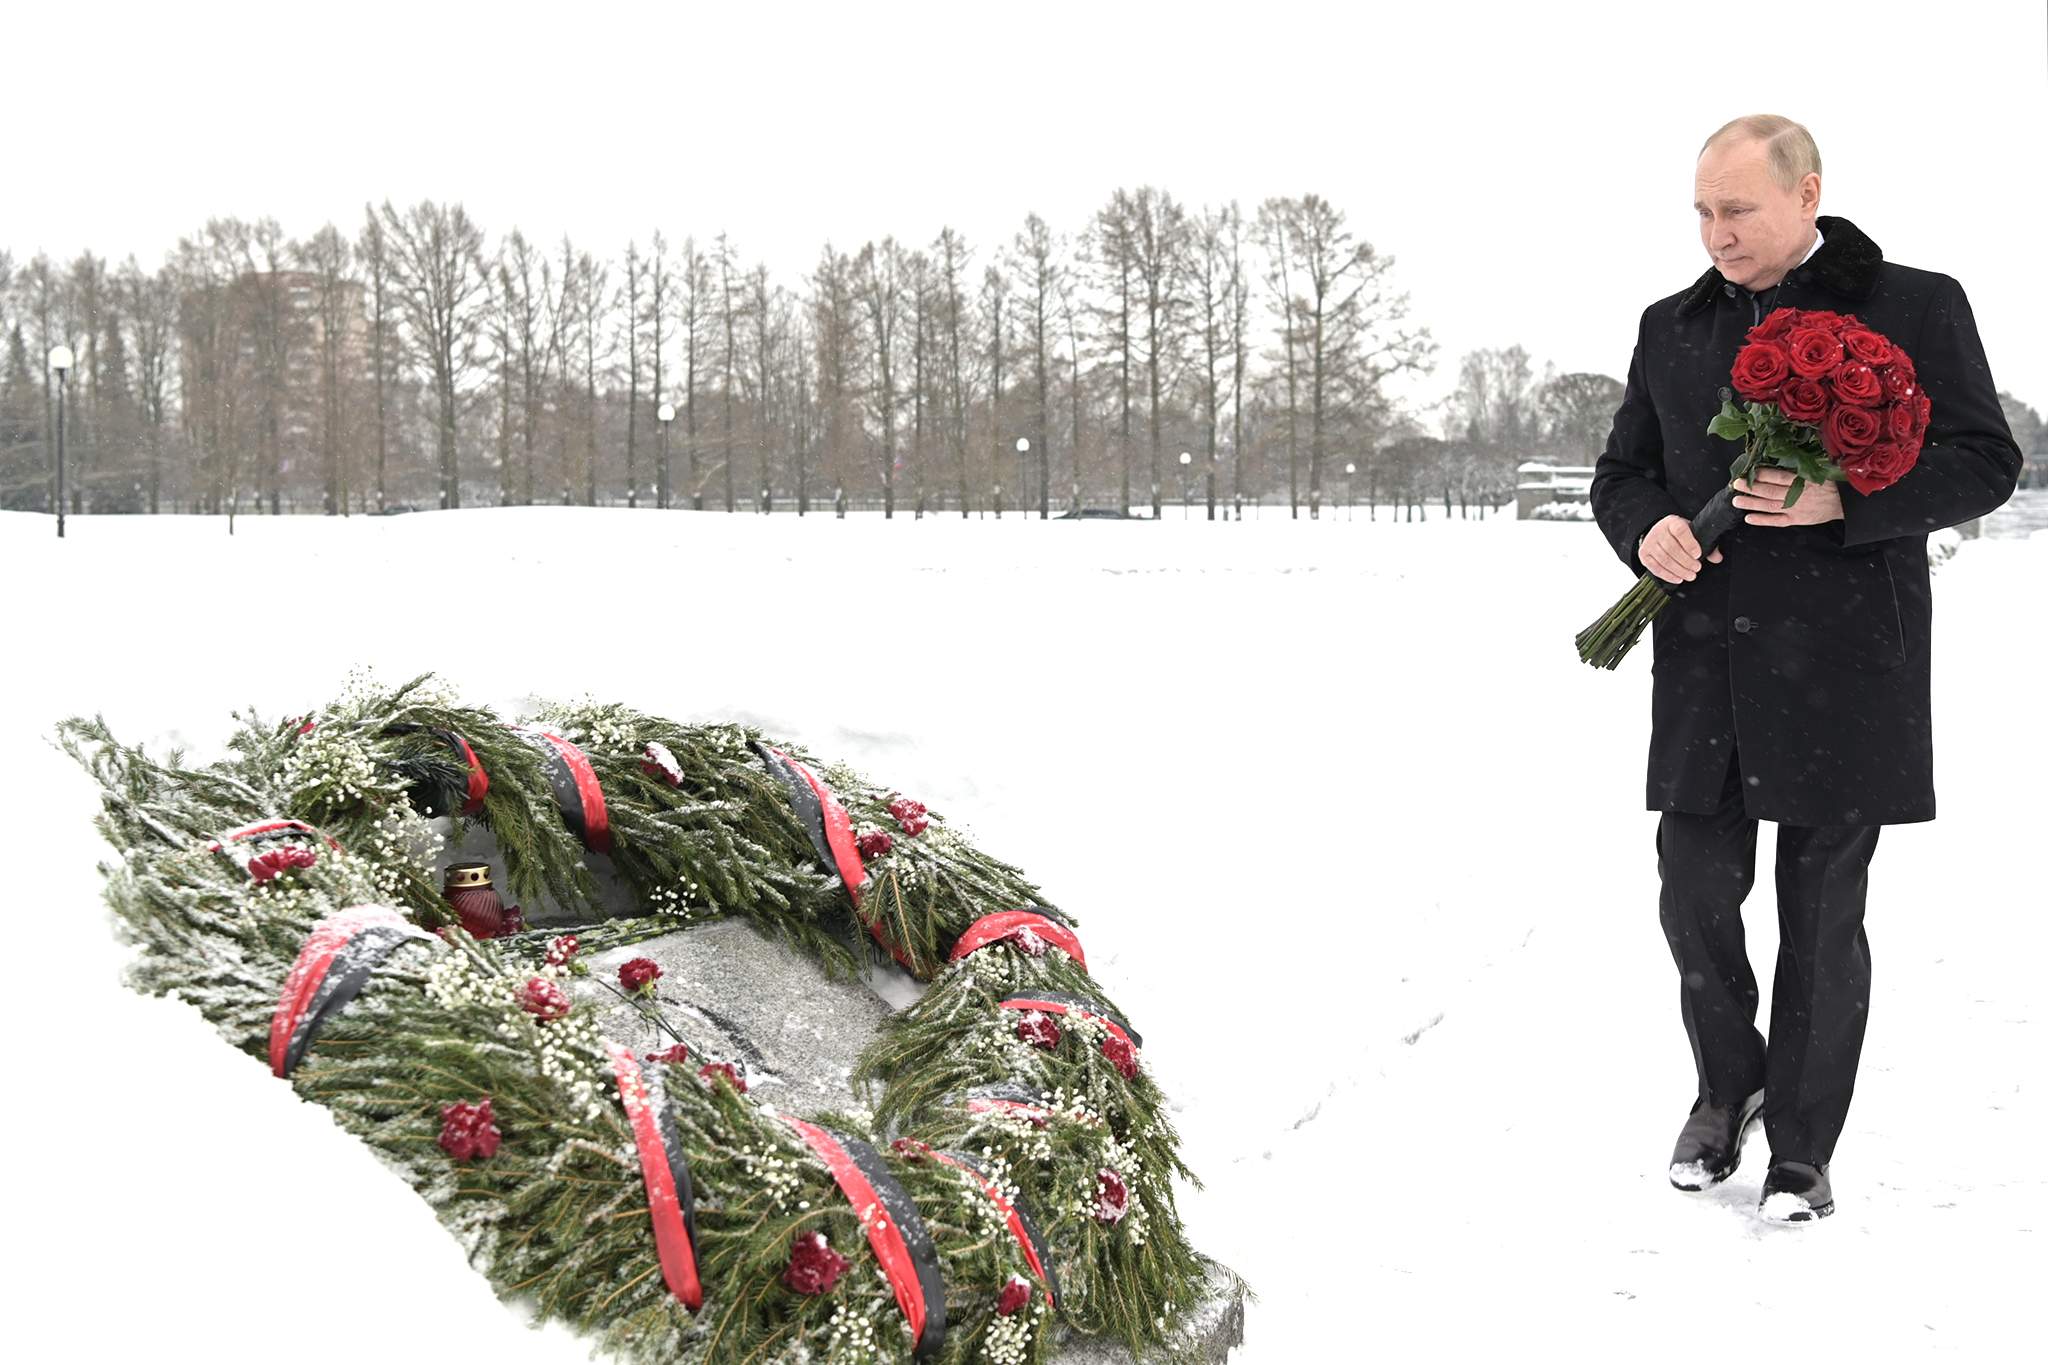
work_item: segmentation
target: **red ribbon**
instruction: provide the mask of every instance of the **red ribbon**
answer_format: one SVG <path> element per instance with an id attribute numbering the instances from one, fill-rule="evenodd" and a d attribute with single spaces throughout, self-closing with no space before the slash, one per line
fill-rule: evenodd
<path id="1" fill-rule="evenodd" d="M 332 913 L 315 925 L 286 976 L 272 1019 L 269 1037 L 269 1059 L 275 1076 L 287 1075 L 287 1055 L 292 1036 L 334 960 L 343 947 L 362 930 L 379 924 L 409 929 L 413 928 L 405 918 L 387 906 L 360 905 Z"/>
<path id="2" fill-rule="evenodd" d="M 776 753 L 796 771 L 811 788 L 819 803 L 827 842 L 842 881 L 858 909 L 861 887 L 868 880 L 848 813 L 826 785 L 801 762 L 776 748 Z"/>
<path id="3" fill-rule="evenodd" d="M 581 808 L 583 841 L 594 851 L 609 854 L 612 843 L 607 811 L 600 783 L 593 766 L 580 748 L 557 734 L 534 727 L 513 726 L 544 741 L 562 761 L 571 779 Z"/>
<path id="4" fill-rule="evenodd" d="M 893 1288 L 896 1300 L 908 1323 L 913 1343 L 923 1339 L 926 1321 L 926 1306 L 918 1273 L 907 1244 L 877 1190 L 844 1147 L 826 1130 L 800 1119 L 784 1116 L 820 1157 L 862 1221 L 871 1246 Z"/>
<path id="5" fill-rule="evenodd" d="M 930 1153 L 934 1159 L 971 1175 L 1003 1215 L 1010 1232 L 1022 1251 L 1028 1264 L 1041 1281 L 1049 1281 L 1047 1271 L 1039 1256 L 1037 1247 L 1016 1208 L 996 1184 L 979 1171 L 946 1152 L 935 1150 Z M 1054 1296 L 1049 1288 L 1045 1295 L 1048 1306 L 1056 1306 Z"/>
<path id="6" fill-rule="evenodd" d="M 958 938 L 949 956 L 949 960 L 957 960 L 976 950 L 1009 937 L 1017 931 L 1026 928 L 1064 951 L 1086 971 L 1086 960 L 1078 937 L 1070 927 L 1031 910 L 995 912 L 978 919 Z"/>
<path id="7" fill-rule="evenodd" d="M 460 813 L 465 816 L 474 816 L 482 810 L 489 785 L 488 775 L 465 739 L 459 734 L 451 730 L 443 730 L 443 734 L 450 740 L 467 765 L 467 782 L 465 802 Z"/>
<path id="8" fill-rule="evenodd" d="M 1000 1008 L 1016 1010 L 1033 1010 L 1065 1016 L 1072 1015 L 1098 1022 L 1135 1049 L 1140 1045 L 1117 1021 L 1105 1015 L 1073 1006 L 1063 1001 L 1039 998 L 1027 995 L 1018 995 L 998 1001 Z"/>
<path id="9" fill-rule="evenodd" d="M 607 1039 L 606 1045 L 635 1139 L 652 1221 L 659 1264 L 671 1293 L 693 1312 L 701 1307 L 703 1297 L 693 1246 L 683 1216 L 665 1143 L 660 1134 L 638 1062 L 629 1049 Z"/>

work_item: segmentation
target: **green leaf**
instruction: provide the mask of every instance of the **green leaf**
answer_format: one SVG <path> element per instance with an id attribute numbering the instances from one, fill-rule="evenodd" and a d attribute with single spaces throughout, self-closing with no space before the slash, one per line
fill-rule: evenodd
<path id="1" fill-rule="evenodd" d="M 1788 509 L 1794 505 L 1807 481 L 1804 477 L 1795 477 L 1789 487 L 1789 491 L 1781 507 Z"/>
<path id="2" fill-rule="evenodd" d="M 1742 418 L 1724 413 L 1715 417 L 1708 428 L 1710 434 L 1728 440 L 1742 440 L 1747 435 L 1748 426 Z"/>

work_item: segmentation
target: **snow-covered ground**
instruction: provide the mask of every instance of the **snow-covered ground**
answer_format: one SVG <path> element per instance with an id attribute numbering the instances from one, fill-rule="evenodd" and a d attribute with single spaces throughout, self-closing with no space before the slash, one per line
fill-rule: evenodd
<path id="1" fill-rule="evenodd" d="M 1144 1035 L 1205 1188 L 1183 1195 L 1192 1235 L 1258 1291 L 1240 1361 L 1504 1359 L 1550 1343 L 1585 1359 L 1708 1359 L 1786 1339 L 1844 1354 L 2004 1359 L 2029 1352 L 2044 1227 L 2042 1037 L 2044 742 L 2034 621 L 2048 584 L 2048 538 L 1971 540 L 1935 574 L 1936 823 L 1885 829 L 1872 866 L 1873 1009 L 1855 1102 L 1833 1168 L 1837 1216 L 1798 1230 L 1754 1221 L 1767 1144 L 1756 1135 L 1738 1177 L 1699 1197 L 1668 1189 L 1662 1168 L 1694 1088 L 1670 958 L 1656 921 L 1655 814 L 1641 808 L 1649 710 L 1647 646 L 1611 675 L 1579 666 L 1570 640 L 1629 580 L 1591 525 L 1347 517 L 1211 524 L 1194 518 L 1133 525 L 508 509 L 374 519 L 190 520 L 73 518 L 61 544 L 45 518 L 0 514 L 10 633 L 3 760 L 12 934 L 9 1159 L 15 1358 L 123 1359 L 203 1348 L 215 1359 L 577 1361 L 585 1348 L 559 1328 L 533 1332 L 497 1303 L 420 1201 L 313 1107 L 218 1042 L 192 1009 L 125 993 L 98 875 L 92 786 L 44 737 L 63 714 L 102 712 L 122 738 L 214 749 L 239 704 L 281 715 L 328 699 L 359 662 L 391 682 L 431 668 L 479 702 L 592 693 L 677 717 L 752 721 L 917 795 L 1027 870 L 1083 921 L 1092 964 Z M 1776 941 L 1767 824 L 1749 930 L 1766 991 Z"/>

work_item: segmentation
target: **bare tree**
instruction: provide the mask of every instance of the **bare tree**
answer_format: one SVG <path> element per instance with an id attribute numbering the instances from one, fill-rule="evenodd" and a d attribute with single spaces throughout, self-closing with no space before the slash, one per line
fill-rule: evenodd
<path id="1" fill-rule="evenodd" d="M 351 385 L 352 324 L 359 313 L 360 287 L 352 276 L 353 252 L 348 240 L 331 224 L 326 224 L 296 250 L 299 266 L 313 276 L 313 315 L 317 322 L 315 341 L 318 358 L 319 390 L 319 438 L 323 512 L 328 516 L 347 513 L 348 490 L 344 470 L 347 400 Z"/>
<path id="2" fill-rule="evenodd" d="M 894 518 L 895 415 L 898 398 L 896 372 L 897 354 L 905 288 L 904 252 L 893 237 L 885 237 L 880 244 L 864 244 L 855 266 L 861 304 L 867 327 L 867 341 L 873 360 L 869 399 L 880 428 L 880 457 L 885 519 Z"/>
<path id="3" fill-rule="evenodd" d="M 1013 245 L 1018 259 L 1024 307 L 1023 325 L 1033 358 L 1036 400 L 1033 438 L 1037 456 L 1037 467 L 1042 473 L 1038 488 L 1041 519 L 1049 518 L 1050 431 L 1051 427 L 1049 391 L 1052 360 L 1049 335 L 1065 269 L 1058 259 L 1059 247 L 1050 228 L 1036 213 L 1030 213 Z"/>
<path id="4" fill-rule="evenodd" d="M 1144 185 L 1131 197 L 1129 217 L 1132 265 L 1139 284 L 1144 323 L 1146 377 L 1148 389 L 1152 516 L 1159 517 L 1161 508 L 1160 465 L 1163 435 L 1162 428 L 1163 371 L 1176 362 L 1185 301 L 1178 288 L 1183 275 L 1188 230 L 1184 209 L 1167 193 Z"/>
<path id="5" fill-rule="evenodd" d="M 937 324 L 943 332 L 945 427 L 957 477 L 960 515 L 965 519 L 971 513 L 967 453 L 967 359 L 972 344 L 963 335 L 968 322 L 962 284 L 970 253 L 957 232 L 947 226 L 933 244 L 938 316 Z"/>
<path id="6" fill-rule="evenodd" d="M 396 316 L 396 286 L 388 234 L 374 208 L 365 204 L 365 222 L 357 238 L 357 256 L 363 267 L 369 305 L 369 338 L 374 395 L 376 447 L 375 509 L 381 514 L 388 506 L 389 404 L 388 385 L 397 350 L 394 325 Z"/>
<path id="7" fill-rule="evenodd" d="M 627 507 L 637 507 L 638 494 L 636 448 L 640 377 L 641 298 L 645 271 L 635 242 L 628 240 L 625 281 L 620 297 L 614 300 L 614 306 L 623 303 L 628 373 L 627 436 L 626 438 Z"/>
<path id="8" fill-rule="evenodd" d="M 719 278 L 719 320 L 724 336 L 721 372 L 723 419 L 723 457 L 726 511 L 730 513 L 736 510 L 734 470 L 734 408 L 735 390 L 739 381 L 737 338 L 744 304 L 743 285 L 739 277 L 737 258 L 725 232 L 717 238 L 716 264 Z"/>
<path id="9" fill-rule="evenodd" d="M 664 236 L 658 228 L 653 234 L 652 255 L 649 266 L 649 301 L 645 321 L 650 333 L 653 401 L 657 408 L 667 399 L 664 381 L 664 353 L 667 334 L 666 330 L 672 285 L 667 259 L 668 247 Z M 664 510 L 669 509 L 672 491 L 670 458 L 664 429 L 657 478 L 657 508 Z"/>
<path id="10" fill-rule="evenodd" d="M 453 508 L 461 505 L 457 436 L 461 387 L 475 361 L 484 303 L 481 233 L 460 204 L 439 205 L 425 199 L 401 216 L 387 200 L 382 209 L 394 283 L 412 357 L 429 374 L 437 406 L 437 449 L 441 507 Z"/>

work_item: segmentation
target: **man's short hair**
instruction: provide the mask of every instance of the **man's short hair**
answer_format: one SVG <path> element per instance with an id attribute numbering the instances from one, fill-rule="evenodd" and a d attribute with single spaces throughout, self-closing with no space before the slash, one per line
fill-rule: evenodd
<path id="1" fill-rule="evenodd" d="M 1780 115 L 1761 114 L 1741 116 L 1728 122 L 1707 138 L 1700 150 L 1701 154 L 1715 145 L 1740 139 L 1754 139 L 1764 143 L 1768 153 L 1768 164 L 1774 183 L 1787 192 L 1793 191 L 1806 174 L 1821 172 L 1821 161 L 1814 138 L 1802 124 Z"/>

